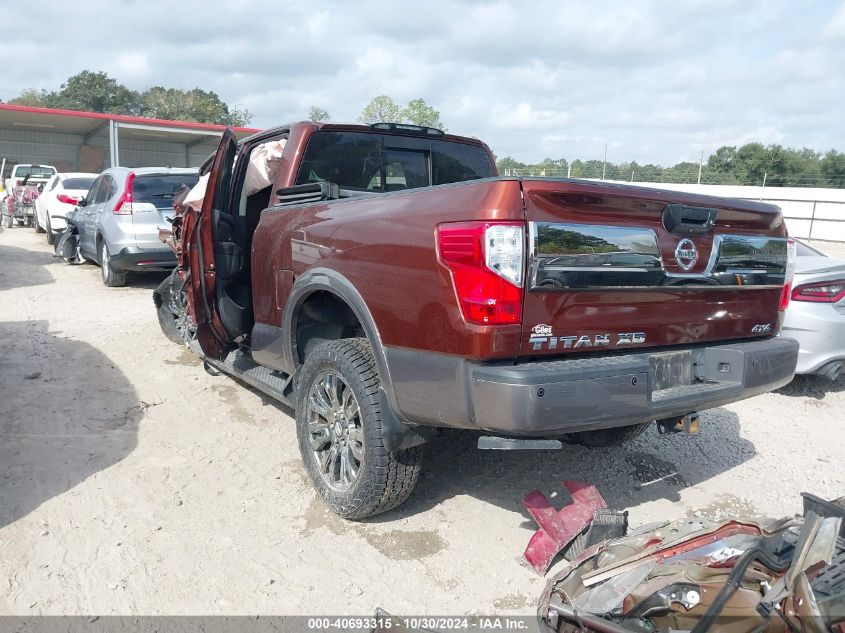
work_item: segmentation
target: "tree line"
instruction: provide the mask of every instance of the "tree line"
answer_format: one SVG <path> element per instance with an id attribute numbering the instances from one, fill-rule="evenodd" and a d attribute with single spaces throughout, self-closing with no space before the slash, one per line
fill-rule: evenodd
<path id="1" fill-rule="evenodd" d="M 25 90 L 17 97 L 10 100 L 9 104 L 103 113 L 138 116 L 168 120 L 176 120 L 239 126 L 246 126 L 253 116 L 245 108 L 229 106 L 214 92 L 195 88 L 187 90 L 154 86 L 142 91 L 131 90 L 104 72 L 94 72 L 85 70 L 67 79 L 58 90 Z"/>
<path id="2" fill-rule="evenodd" d="M 499 173 L 503 175 L 528 175 L 554 177 L 591 178 L 604 178 L 608 180 L 677 183 L 695 183 L 699 181 L 703 184 L 815 187 L 826 188 L 845 188 L 845 154 L 833 149 L 823 153 L 808 148 L 796 149 L 775 144 L 765 145 L 756 142 L 739 146 L 723 146 L 700 163 L 687 161 L 668 167 L 652 164 L 641 164 L 635 161 L 615 163 L 598 160 L 574 160 L 546 158 L 538 163 L 523 163 L 509 156 L 496 160 Z"/>
<path id="3" fill-rule="evenodd" d="M 405 123 L 439 129 L 445 131 L 439 112 L 420 98 L 413 99 L 404 106 L 399 105 L 392 97 L 385 95 L 380 95 L 373 98 L 362 110 L 358 118 L 358 122 L 365 124 L 382 123 L 380 122 Z M 330 114 L 324 109 L 318 106 L 311 106 L 308 116 L 310 120 L 316 122 L 324 122 L 332 120 Z"/>
<path id="4" fill-rule="evenodd" d="M 722 146 L 701 163 L 686 161 L 667 167 L 650 163 L 642 164 L 635 161 L 617 163 L 577 159 L 570 162 L 565 158 L 546 158 L 537 163 L 523 163 L 509 156 L 496 160 L 500 174 L 585 178 L 604 178 L 609 180 L 682 183 L 696 183 L 709 184 L 822 187 L 845 188 L 845 154 L 832 149 L 824 153 L 808 148 L 796 149 L 774 144 L 749 143 L 741 146 Z M 12 104 L 140 116 L 152 118 L 243 126 L 250 123 L 253 115 L 245 108 L 227 105 L 216 93 L 198 88 L 187 90 L 154 86 L 142 91 L 133 91 L 105 73 L 85 70 L 67 79 L 56 91 L 28 89 L 8 102 Z M 381 122 L 407 123 L 445 130 L 440 113 L 422 98 L 413 99 L 403 106 L 387 95 L 378 95 L 364 106 L 358 118 L 359 123 L 369 124 Z M 331 115 L 322 107 L 312 105 L 307 117 L 313 121 L 331 121 Z"/>
<path id="5" fill-rule="evenodd" d="M 154 86 L 142 91 L 133 91 L 104 72 L 85 70 L 65 80 L 58 90 L 28 89 L 9 101 L 10 104 L 28 106 L 137 116 L 169 120 L 177 120 L 240 126 L 249 124 L 253 115 L 244 108 L 228 105 L 214 92 L 196 88 L 187 90 Z M 378 95 L 362 108 L 358 121 L 367 124 L 382 122 L 411 123 L 416 125 L 444 129 L 439 112 L 420 98 L 413 99 L 403 106 L 387 95 Z M 312 106 L 308 114 L 311 121 L 330 121 L 331 115 L 320 106 Z"/>

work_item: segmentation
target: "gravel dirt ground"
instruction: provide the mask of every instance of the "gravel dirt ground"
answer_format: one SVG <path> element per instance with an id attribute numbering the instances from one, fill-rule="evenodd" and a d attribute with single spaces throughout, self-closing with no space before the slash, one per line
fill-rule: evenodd
<path id="1" fill-rule="evenodd" d="M 53 258 L 45 239 L 30 229 L 16 228 L 0 232 L 0 614 L 372 614 L 377 605 L 397 614 L 529 614 L 545 582 L 517 562 L 533 528 L 519 501 L 533 487 L 554 495 L 565 478 L 595 482 L 612 507 L 629 509 L 632 524 L 676 517 L 744 513 L 780 516 L 799 512 L 801 490 L 829 498 L 845 494 L 845 383 L 801 378 L 778 392 L 704 413 L 700 435 L 659 436 L 653 429 L 625 447 L 591 451 L 574 445 L 552 452 L 480 452 L 469 435 L 449 434 L 428 447 L 422 480 L 403 508 L 365 522 L 349 524 L 326 511 L 308 483 L 300 463 L 291 411 L 226 377 L 211 377 L 190 353 L 168 342 L 159 330 L 150 294 L 162 276 L 136 276 L 122 289 L 104 288 L 96 265 L 68 266 Z"/>

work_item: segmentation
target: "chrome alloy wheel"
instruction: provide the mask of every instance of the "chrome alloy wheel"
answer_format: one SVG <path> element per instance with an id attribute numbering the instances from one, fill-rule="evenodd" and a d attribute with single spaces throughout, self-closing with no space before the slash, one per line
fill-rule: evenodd
<path id="1" fill-rule="evenodd" d="M 196 336 L 196 329 L 194 326 L 188 310 L 188 299 L 186 287 L 188 279 L 182 280 L 178 287 L 172 287 L 168 307 L 173 317 L 176 328 L 185 344 L 189 345 Z"/>
<path id="2" fill-rule="evenodd" d="M 310 443 L 322 477 L 332 487 L 339 490 L 346 490 L 355 483 L 364 457 L 364 435 L 359 405 L 351 388 L 340 374 L 332 370 L 325 370 L 319 374 L 312 384 L 307 399 L 307 421 Z"/>

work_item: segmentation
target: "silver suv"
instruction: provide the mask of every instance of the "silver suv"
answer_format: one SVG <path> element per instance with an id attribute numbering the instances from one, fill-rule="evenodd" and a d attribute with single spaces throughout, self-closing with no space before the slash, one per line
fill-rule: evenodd
<path id="1" fill-rule="evenodd" d="M 80 236 L 80 249 L 83 256 L 100 264 L 104 284 L 108 286 L 122 286 L 126 284 L 127 271 L 168 270 L 175 266 L 175 255 L 170 248 L 159 240 L 159 227 L 169 227 L 167 216 L 173 215 L 172 198 L 183 184 L 192 187 L 198 179 L 198 169 L 114 167 L 106 170 L 97 177 L 88 193 L 78 206 L 76 221 Z"/>

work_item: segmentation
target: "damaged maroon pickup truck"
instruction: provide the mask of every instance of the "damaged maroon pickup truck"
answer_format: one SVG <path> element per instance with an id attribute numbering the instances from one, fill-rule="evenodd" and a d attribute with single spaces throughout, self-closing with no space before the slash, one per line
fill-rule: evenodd
<path id="1" fill-rule="evenodd" d="M 263 132 L 238 143 L 229 130 L 201 172 L 208 175 L 205 200 L 178 219 L 177 271 L 157 292 L 157 304 L 187 343 L 204 358 L 208 370 L 224 372 L 295 408 L 298 439 L 306 470 L 323 499 L 337 513 L 353 520 L 383 512 L 406 500 L 418 479 L 422 445 L 441 427 L 481 431 L 480 447 L 517 448 L 557 445 L 562 437 L 592 446 L 611 445 L 636 436 L 655 420 L 664 431 L 697 426 L 697 412 L 769 391 L 790 381 L 796 364 L 797 343 L 777 337 L 788 295 L 795 253 L 777 206 L 589 181 L 497 177 L 493 156 L 482 142 L 432 129 L 395 124 L 342 125 L 301 122 Z M 250 164 L 269 142 L 281 149 L 266 188 L 248 188 Z"/>

